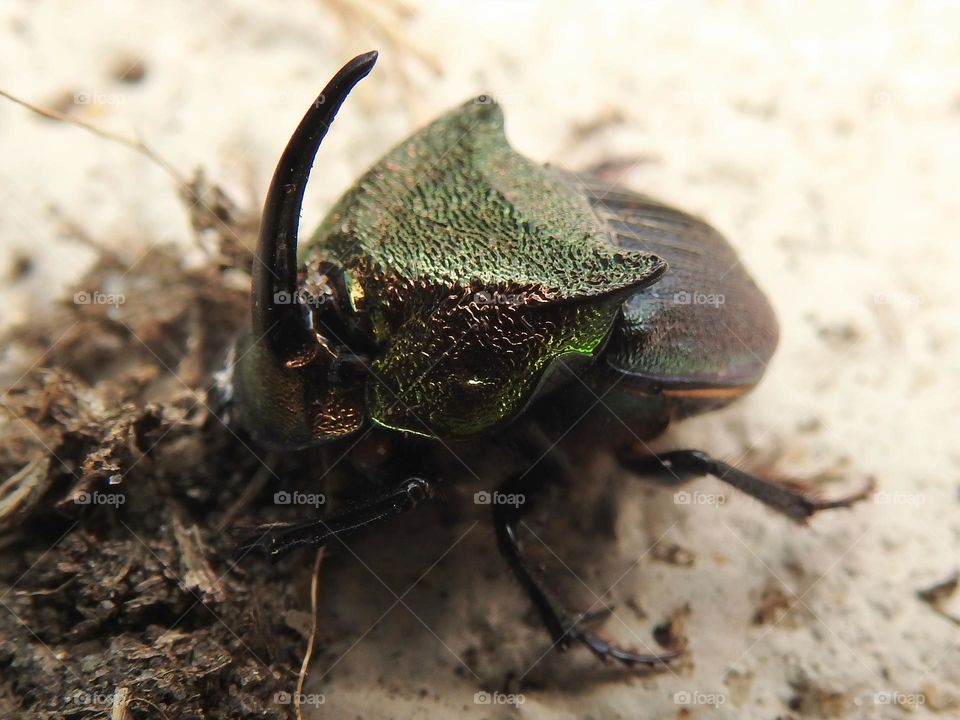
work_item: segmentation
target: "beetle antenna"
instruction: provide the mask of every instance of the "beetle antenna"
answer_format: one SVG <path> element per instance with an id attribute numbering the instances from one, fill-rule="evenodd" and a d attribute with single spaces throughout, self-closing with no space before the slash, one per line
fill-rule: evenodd
<path id="1" fill-rule="evenodd" d="M 298 367 L 308 364 L 314 359 L 320 348 L 312 329 L 307 310 L 297 299 L 297 245 L 301 208 L 306 184 L 318 149 L 343 101 L 355 85 L 371 71 L 379 54 L 373 51 L 354 57 L 336 73 L 310 107 L 291 137 L 279 161 L 265 200 L 253 270 L 252 295 L 252 325 L 255 336 L 264 340 L 275 358 L 289 367 Z"/>

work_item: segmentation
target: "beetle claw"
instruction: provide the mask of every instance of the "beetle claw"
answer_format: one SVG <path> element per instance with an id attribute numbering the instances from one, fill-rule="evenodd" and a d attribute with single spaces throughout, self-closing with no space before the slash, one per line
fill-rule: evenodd
<path id="1" fill-rule="evenodd" d="M 809 516 L 823 510 L 838 508 L 849 507 L 858 502 L 867 498 L 873 493 L 876 488 L 876 479 L 872 476 L 867 478 L 862 488 L 845 496 L 831 500 L 825 500 L 812 496 L 807 497 L 809 512 Z"/>
<path id="2" fill-rule="evenodd" d="M 583 614 L 574 621 L 557 646 L 563 651 L 569 649 L 570 642 L 575 641 L 585 646 L 601 661 L 607 665 L 612 658 L 629 667 L 643 666 L 650 670 L 665 669 L 671 660 L 683 654 L 684 650 L 677 650 L 659 654 L 639 654 L 622 648 L 605 640 L 595 633 L 581 629 L 585 624 L 594 624 L 609 617 L 614 610 L 610 605 Z"/>
<path id="3" fill-rule="evenodd" d="M 619 647 L 605 640 L 593 633 L 579 630 L 575 625 L 568 634 L 570 638 L 586 646 L 597 658 L 606 663 L 613 659 L 628 667 L 642 666 L 651 670 L 662 670 L 667 668 L 670 661 L 684 654 L 684 650 L 677 650 L 659 654 L 639 654 Z"/>

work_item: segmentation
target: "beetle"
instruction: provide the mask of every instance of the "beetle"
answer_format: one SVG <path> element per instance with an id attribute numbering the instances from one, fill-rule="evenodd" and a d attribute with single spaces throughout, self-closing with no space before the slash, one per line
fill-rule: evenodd
<path id="1" fill-rule="evenodd" d="M 574 483 L 559 440 L 571 434 L 612 451 L 625 469 L 673 484 L 710 474 L 801 522 L 822 509 L 850 506 L 871 488 L 832 501 L 744 472 L 695 449 L 640 455 L 635 442 L 656 437 L 673 421 L 725 406 L 757 385 L 778 342 L 778 327 L 772 308 L 727 241 L 706 222 L 632 191 L 530 161 L 514 151 L 505 139 L 502 108 L 487 96 L 469 101 L 420 130 L 384 156 L 337 202 L 298 255 L 299 220 L 304 190 L 318 148 L 349 91 L 373 69 L 376 51 L 353 58 L 331 80 L 305 114 L 281 156 L 266 197 L 252 275 L 252 323 L 234 347 L 229 405 L 240 425 L 262 445 L 287 450 L 354 440 L 372 428 L 402 441 L 502 443 L 509 434 L 530 458 L 525 469 L 502 482 L 498 492 L 524 501 L 492 504 L 498 546 L 558 647 L 581 643 L 602 659 L 613 658 L 631 666 L 662 667 L 681 651 L 642 655 L 604 642 L 561 604 L 532 568 L 518 536 L 519 523 L 550 487 Z M 347 511 L 314 521 L 266 526 L 244 549 L 260 548 L 273 558 L 296 547 L 324 545 L 438 495 L 440 481 L 425 471 L 404 473 Z"/>

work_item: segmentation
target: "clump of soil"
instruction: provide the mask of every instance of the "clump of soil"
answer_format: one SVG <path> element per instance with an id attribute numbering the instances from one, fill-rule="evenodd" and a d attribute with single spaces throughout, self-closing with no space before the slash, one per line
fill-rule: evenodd
<path id="1" fill-rule="evenodd" d="M 298 577 L 260 563 L 235 565 L 230 528 L 246 513 L 271 474 L 295 473 L 297 459 L 273 458 L 269 469 L 243 434 L 220 421 L 215 406 L 215 376 L 236 333 L 247 320 L 252 222 L 233 220 L 225 203 L 211 218 L 196 217 L 197 233 L 216 236 L 208 265 L 188 270 L 173 247 L 155 246 L 142 256 L 119 257 L 106 253 L 50 317 L 12 331 L 0 341 L 6 352 L 0 425 L 0 716 L 42 718 L 143 717 L 196 718 L 289 717 L 293 707 L 275 699 L 294 689 L 306 642 L 301 622 L 285 622 L 288 608 L 308 609 L 309 564 Z"/>

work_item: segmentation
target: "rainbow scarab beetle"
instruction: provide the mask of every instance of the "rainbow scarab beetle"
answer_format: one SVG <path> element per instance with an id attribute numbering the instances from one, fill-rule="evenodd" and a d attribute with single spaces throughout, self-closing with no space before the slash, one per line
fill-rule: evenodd
<path id="1" fill-rule="evenodd" d="M 281 157 L 266 199 L 253 271 L 252 326 L 236 345 L 229 397 L 232 416 L 264 446 L 294 450 L 322 443 L 353 442 L 365 432 L 387 433 L 401 442 L 451 443 L 465 438 L 494 445 L 510 441 L 529 455 L 529 467 L 500 484 L 500 493 L 523 502 L 492 504 L 499 547 L 559 648 L 581 642 L 602 658 L 614 658 L 630 665 L 661 666 L 680 653 L 638 654 L 610 645 L 588 630 L 547 590 L 523 553 L 517 526 L 547 488 L 571 481 L 561 442 L 573 435 L 613 451 L 625 468 L 676 483 L 707 473 L 737 487 L 791 517 L 803 520 L 818 510 L 849 505 L 868 491 L 827 502 L 738 470 L 697 450 L 640 456 L 632 446 L 661 433 L 671 421 L 724 406 L 757 384 L 777 344 L 778 328 L 771 307 L 725 240 L 705 222 L 630 191 L 536 164 L 516 153 L 505 140 L 501 107 L 485 98 L 464 104 L 413 135 L 381 159 L 337 203 L 298 256 L 298 228 L 304 189 L 318 147 L 348 92 L 374 67 L 376 52 L 355 57 L 339 71 L 308 110 Z M 296 524 L 266 526 L 249 545 L 275 556 L 297 546 L 321 546 L 435 495 L 439 481 L 427 471 L 404 474 L 348 512 Z"/>

